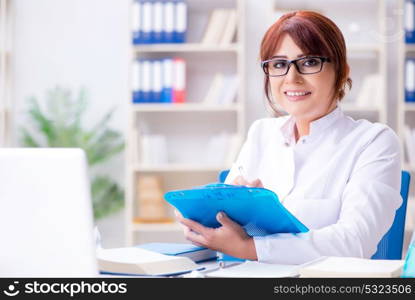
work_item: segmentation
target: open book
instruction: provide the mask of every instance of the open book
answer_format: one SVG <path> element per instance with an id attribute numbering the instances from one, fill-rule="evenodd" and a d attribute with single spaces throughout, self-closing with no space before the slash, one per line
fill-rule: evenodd
<path id="1" fill-rule="evenodd" d="M 201 42 L 203 44 L 227 44 L 231 42 L 235 33 L 236 27 L 236 13 L 229 9 L 218 8 L 213 10 L 210 16 L 204 33 Z"/>
<path id="2" fill-rule="evenodd" d="M 178 256 L 171 256 L 135 247 L 127 247 L 123 248 L 101 249 L 97 250 L 97 257 L 99 270 L 104 273 L 110 273 L 132 275 L 171 275 L 183 273 L 195 270 L 201 268 L 188 257 Z"/>
<path id="3" fill-rule="evenodd" d="M 190 258 L 193 262 L 200 262 L 213 259 L 216 259 L 217 255 L 216 251 L 211 250 L 207 248 L 197 246 L 192 244 L 178 243 L 172 243 L 159 242 L 155 243 L 148 243 L 137 245 L 137 247 L 155 252 L 171 256 L 181 256 Z"/>
<path id="4" fill-rule="evenodd" d="M 379 260 L 348 257 L 326 257 L 299 270 L 300 277 L 335 277 L 340 278 L 344 277 L 348 278 L 353 277 L 361 277 L 365 278 L 372 277 L 400 277 L 403 268 L 404 260 Z"/>

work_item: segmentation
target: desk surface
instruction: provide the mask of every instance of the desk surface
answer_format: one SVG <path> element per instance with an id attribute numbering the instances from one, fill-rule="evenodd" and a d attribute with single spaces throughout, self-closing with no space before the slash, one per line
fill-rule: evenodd
<path id="1" fill-rule="evenodd" d="M 199 271 L 195 271 L 178 276 L 178 277 L 183 278 L 202 278 L 207 277 L 208 273 L 216 271 L 220 269 L 221 268 L 225 268 L 237 265 L 241 263 L 242 262 L 236 262 L 230 261 L 225 263 L 225 265 L 220 265 L 221 262 L 213 260 L 212 260 L 204 262 L 198 263 L 198 265 L 204 268 L 206 269 L 204 269 Z"/>

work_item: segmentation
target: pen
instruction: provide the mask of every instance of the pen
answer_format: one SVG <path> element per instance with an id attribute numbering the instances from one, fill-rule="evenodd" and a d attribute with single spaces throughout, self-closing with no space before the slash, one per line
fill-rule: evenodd
<path id="1" fill-rule="evenodd" d="M 219 262 L 218 263 L 218 268 L 221 269 L 226 268 L 235 264 L 238 264 L 242 262 L 240 259 L 230 257 L 226 257 L 226 254 L 222 253 L 218 253 L 218 258 Z"/>
<path id="2" fill-rule="evenodd" d="M 225 261 L 220 261 L 219 264 L 219 269 L 222 269 L 236 265 L 241 264 L 241 262 L 240 261 L 236 262 L 230 262 L 226 263 Z"/>

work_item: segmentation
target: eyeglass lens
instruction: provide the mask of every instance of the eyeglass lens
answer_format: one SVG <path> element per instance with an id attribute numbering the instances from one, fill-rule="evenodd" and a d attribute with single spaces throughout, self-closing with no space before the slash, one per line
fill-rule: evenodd
<path id="1" fill-rule="evenodd" d="M 307 58 L 307 57 L 295 61 L 294 63 L 296 64 L 300 73 L 305 74 L 310 74 L 320 72 L 322 68 L 323 63 L 321 58 Z M 288 71 L 290 65 L 289 61 L 281 59 L 277 59 L 270 61 L 265 65 L 265 69 L 266 73 L 272 76 L 278 76 L 285 75 Z"/>

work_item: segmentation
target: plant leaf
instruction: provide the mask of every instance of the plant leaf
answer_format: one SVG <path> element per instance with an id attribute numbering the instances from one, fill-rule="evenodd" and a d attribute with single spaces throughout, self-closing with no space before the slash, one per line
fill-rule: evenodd
<path id="1" fill-rule="evenodd" d="M 31 147 L 35 148 L 42 147 L 39 145 L 41 144 L 37 142 L 34 137 L 30 134 L 28 130 L 24 128 L 21 128 L 22 141 L 23 145 L 27 147 Z"/>
<path id="2" fill-rule="evenodd" d="M 115 110 L 111 108 L 89 131 L 82 126 L 88 102 L 86 90 L 82 88 L 75 99 L 74 99 L 70 90 L 68 90 L 58 86 L 46 92 L 46 109 L 42 110 L 36 98 L 32 97 L 28 99 L 29 103 L 28 115 L 33 125 L 31 128 L 37 129 L 40 139 L 35 138 L 34 133 L 25 128 L 20 128 L 21 136 L 21 143 L 26 146 L 33 147 L 78 147 L 83 149 L 87 156 L 89 165 L 93 166 L 104 162 L 120 152 L 124 149 L 124 144 L 123 137 L 120 132 L 108 128 L 108 124 Z M 116 183 L 107 176 L 98 175 L 91 180 L 91 192 L 93 201 L 94 213 L 95 218 L 101 218 L 117 210 L 123 206 L 124 198 L 124 192 Z"/>

